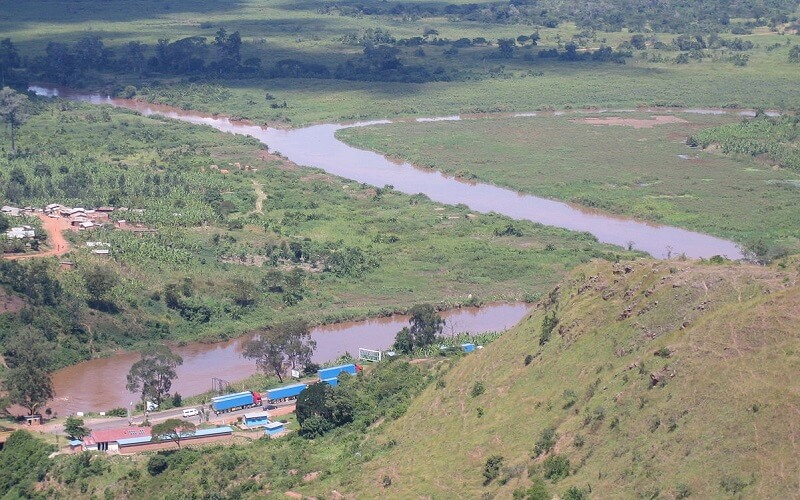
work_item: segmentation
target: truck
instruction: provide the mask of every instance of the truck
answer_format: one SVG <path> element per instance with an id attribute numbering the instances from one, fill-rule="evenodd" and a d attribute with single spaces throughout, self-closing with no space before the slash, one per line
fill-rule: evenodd
<path id="1" fill-rule="evenodd" d="M 271 403 L 287 400 L 296 399 L 301 392 L 309 386 L 304 383 L 290 385 L 266 390 L 266 402 Z"/>
<path id="2" fill-rule="evenodd" d="M 237 393 L 229 394 L 212 398 L 212 408 L 215 412 L 217 414 L 261 405 L 262 398 L 259 392 L 248 391 Z"/>
<path id="3" fill-rule="evenodd" d="M 318 372 L 319 381 L 328 381 L 331 379 L 337 378 L 341 373 L 356 374 L 362 370 L 362 366 L 355 364 L 347 364 L 321 369 Z"/>

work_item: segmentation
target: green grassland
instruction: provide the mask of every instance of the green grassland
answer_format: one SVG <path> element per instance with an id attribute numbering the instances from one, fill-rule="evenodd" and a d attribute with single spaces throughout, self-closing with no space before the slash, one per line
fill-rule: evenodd
<path id="1" fill-rule="evenodd" d="M 52 495 L 72 494 L 144 497 L 157 489 L 166 498 L 183 497 L 192 492 L 248 497 L 282 497 L 287 490 L 314 497 L 329 497 L 334 491 L 357 498 L 464 497 L 505 498 L 543 478 L 549 494 L 563 496 L 571 487 L 591 493 L 589 497 L 694 497 L 711 498 L 791 496 L 796 489 L 797 459 L 793 449 L 794 409 L 800 402 L 789 378 L 798 368 L 798 261 L 789 260 L 774 268 L 728 263 L 718 264 L 640 260 L 626 264 L 595 262 L 581 266 L 547 296 L 527 319 L 482 350 L 460 358 L 439 358 L 415 366 L 423 368 L 424 379 L 410 374 L 401 361 L 387 362 L 345 385 L 356 407 L 379 398 L 388 388 L 416 397 L 408 401 L 385 402 L 362 414 L 369 416 L 313 440 L 293 438 L 169 453 L 165 472 L 151 476 L 146 468 L 152 454 L 135 457 L 93 457 L 94 466 L 74 479 L 75 457 L 60 457 L 48 464 L 40 489 Z M 497 477 L 487 482 L 483 472 L 489 456 L 503 457 Z M 569 461 L 560 478 L 552 475 L 552 455 Z M 557 319 L 543 343 L 544 316 Z M 385 417 L 373 411 L 382 407 Z"/>
<path id="2" fill-rule="evenodd" d="M 722 40 L 742 39 L 755 45 L 742 53 L 722 48 L 695 50 L 687 65 L 672 63 L 683 52 L 673 47 L 633 51 L 623 64 L 584 61 L 572 62 L 539 58 L 538 52 L 575 42 L 583 52 L 603 46 L 616 47 L 630 39 L 634 31 L 603 32 L 579 27 L 566 19 L 553 28 L 520 23 L 476 22 L 454 16 L 350 15 L 328 11 L 325 2 L 306 2 L 253 0 L 220 4 L 183 0 L 169 2 L 155 1 L 134 5 L 122 2 L 23 2 L 9 5 L 0 21 L 0 32 L 11 38 L 30 62 L 43 55 L 48 41 L 72 44 L 87 36 L 97 36 L 112 53 L 120 54 L 126 42 L 141 41 L 147 45 L 145 56 L 152 58 L 157 40 L 204 36 L 211 44 L 219 27 L 242 34 L 241 60 L 259 59 L 256 69 L 244 76 L 208 71 L 183 76 L 157 71 L 133 74 L 119 70 L 94 69 L 72 79 L 71 84 L 120 91 L 129 84 L 139 88 L 140 98 L 263 121 L 297 124 L 354 119 L 496 111 L 528 111 L 550 106 L 634 106 L 641 103 L 698 106 L 737 106 L 791 109 L 800 107 L 795 87 L 797 65 L 788 61 L 788 54 L 797 39 L 789 25 L 762 26 L 742 35 L 720 34 Z M 346 41 L 381 29 L 397 40 L 423 37 L 425 30 L 436 30 L 437 36 L 426 38 L 422 56 L 415 46 L 393 45 L 404 67 L 421 67 L 432 74 L 443 75 L 421 83 L 403 83 L 395 81 L 355 81 L 337 78 L 280 78 L 268 75 L 270 68 L 283 59 L 323 65 L 331 71 L 350 60 L 360 60 L 365 44 Z M 536 32 L 541 36 L 538 46 L 517 46 L 511 59 L 500 58 L 496 41 L 500 38 L 514 38 Z M 453 40 L 483 38 L 492 43 L 462 47 L 452 52 Z M 652 42 L 671 44 L 675 33 L 647 33 Z M 208 62 L 216 59 L 214 47 L 207 47 L 201 55 Z M 732 55 L 747 55 L 745 67 L 732 64 Z M 265 101 L 266 92 L 275 97 L 275 101 Z M 269 107 L 286 101 L 287 108 Z"/>
<path id="3" fill-rule="evenodd" d="M 123 110 L 64 102 L 36 101 L 38 112 L 19 130 L 20 155 L 0 158 L 4 203 L 41 206 L 54 202 L 89 208 L 109 204 L 143 211 L 115 212 L 112 217 L 158 230 L 157 234 L 138 235 L 114 228 L 72 234 L 74 270 L 56 272 L 54 259 L 47 270 L 64 292 L 51 305 L 61 342 L 70 353 L 61 364 L 119 345 L 130 347 L 151 339 L 220 339 L 233 337 L 282 319 L 302 315 L 314 324 L 389 314 L 426 300 L 444 308 L 481 301 L 530 299 L 550 287 L 574 265 L 598 257 L 615 258 L 632 254 L 598 243 L 590 236 L 486 214 L 471 218 L 466 207 L 441 206 L 420 197 L 364 186 L 270 156 L 257 141 L 162 119 L 145 117 Z M 119 279 L 93 308 L 86 284 L 86 271 L 103 267 Z M 92 255 L 85 241 L 103 241 L 111 244 L 111 260 Z M 9 335 L 27 321 L 19 315 L 5 315 L 4 335 Z M 521 236 L 495 236 L 511 223 Z M 261 214 L 254 209 L 258 190 L 264 193 Z M 168 288 L 176 294 L 180 305 L 168 305 Z M 35 289 L 27 297 L 35 306 Z M 94 343 L 77 340 L 94 335 Z"/>
<path id="4" fill-rule="evenodd" d="M 582 119 L 601 120 L 613 117 L 650 120 L 658 111 L 649 113 L 541 115 L 536 117 L 470 119 L 457 122 L 401 123 L 337 131 L 340 138 L 358 147 L 375 150 L 426 167 L 444 171 L 468 179 L 476 179 L 547 197 L 559 199 L 603 210 L 690 229 L 727 238 L 748 245 L 761 240 L 778 249 L 794 251 L 800 248 L 800 238 L 795 221 L 800 217 L 796 201 L 798 174 L 795 170 L 774 167 L 769 159 L 735 158 L 714 150 L 700 150 L 686 147 L 686 138 L 698 130 L 736 121 L 737 117 L 681 113 L 674 115 L 685 122 L 638 129 L 627 126 L 613 126 L 584 123 Z"/>

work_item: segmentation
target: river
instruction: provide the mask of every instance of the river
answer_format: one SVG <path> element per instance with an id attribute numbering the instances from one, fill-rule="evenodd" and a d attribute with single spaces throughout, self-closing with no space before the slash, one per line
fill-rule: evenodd
<path id="1" fill-rule="evenodd" d="M 221 117 L 133 100 L 115 99 L 97 94 L 85 94 L 49 87 L 33 86 L 28 89 L 39 95 L 126 108 L 148 115 L 157 114 L 195 124 L 207 125 L 224 132 L 252 136 L 299 165 L 315 167 L 344 178 L 380 187 L 391 184 L 398 191 L 410 194 L 422 193 L 435 201 L 448 204 L 463 204 L 478 212 L 495 212 L 514 218 L 593 234 L 599 241 L 625 247 L 630 245 L 659 258 L 683 254 L 691 258 L 707 258 L 717 254 L 737 259 L 743 256 L 735 243 L 700 233 L 616 216 L 483 183 L 468 182 L 434 171 L 418 168 L 410 164 L 394 162 L 379 154 L 354 148 L 338 140 L 334 133 L 343 128 L 391 123 L 385 120 L 344 124 L 324 124 L 295 129 L 280 129 L 258 126 Z M 124 391 L 126 374 L 139 353 L 125 352 L 107 358 L 92 360 L 60 370 L 53 375 L 57 399 L 51 407 L 61 414 L 83 411 L 97 411 L 126 405 L 137 397 Z M 240 356 L 244 338 L 217 344 L 193 344 L 174 348 L 185 359 L 172 390 L 187 395 L 209 391 L 211 377 L 217 377 L 234 382 L 255 373 L 255 365 Z M 329 361 L 345 351 L 356 353 L 359 347 L 384 349 L 390 346 L 396 333 L 406 324 L 407 318 L 395 317 L 321 327 L 314 330 L 313 335 L 318 345 L 314 361 Z M 443 314 L 448 320 L 448 332 L 479 332 L 505 329 L 517 323 L 528 312 L 525 303 L 450 311 Z M 530 118 L 530 127 L 536 127 L 536 113 L 519 113 L 519 118 Z M 459 120 L 459 116 L 421 119 L 416 121 Z"/>
<path id="2" fill-rule="evenodd" d="M 691 258 L 708 258 L 717 254 L 737 260 L 743 256 L 736 243 L 693 231 L 612 215 L 562 202 L 526 194 L 484 183 L 463 181 L 436 171 L 418 168 L 411 164 L 394 162 L 379 154 L 354 148 L 337 139 L 334 133 L 343 128 L 392 123 L 382 120 L 344 124 L 324 124 L 294 129 L 279 129 L 232 121 L 227 118 L 134 100 L 116 99 L 95 94 L 84 94 L 51 87 L 31 86 L 29 90 L 43 96 L 60 97 L 96 104 L 105 104 L 134 110 L 146 115 L 156 114 L 190 123 L 206 125 L 225 132 L 252 136 L 268 146 L 271 151 L 280 153 L 298 165 L 315 167 L 344 178 L 379 187 L 390 185 L 396 190 L 410 194 L 422 193 L 435 201 L 448 204 L 463 204 L 478 212 L 496 212 L 510 217 L 592 234 L 601 242 L 638 249 L 660 258 L 683 254 Z M 518 113 L 518 117 L 530 119 L 531 128 L 536 126 L 536 113 Z M 459 115 L 439 118 L 418 119 L 417 121 L 458 120 Z M 715 110 L 691 109 L 687 112 L 719 112 Z"/>
<path id="3" fill-rule="evenodd" d="M 138 396 L 125 391 L 126 376 L 132 364 L 141 359 L 138 352 L 118 352 L 110 357 L 91 360 L 67 367 L 54 373 L 53 380 L 56 397 L 49 406 L 61 416 L 77 412 L 104 411 L 116 407 L 126 407 L 132 401 L 138 401 Z M 264 389 L 260 388 L 244 388 L 235 383 L 255 373 L 255 362 L 241 357 L 244 342 L 250 337 L 246 337 L 220 343 L 208 344 L 194 342 L 183 346 L 174 346 L 172 351 L 183 357 L 183 363 L 177 370 L 178 377 L 173 384 L 172 391 L 185 395 L 192 395 L 211 390 L 211 378 L 215 377 L 231 382 L 236 389 Z M 408 324 L 408 316 L 393 316 L 322 326 L 312 329 L 311 336 L 318 343 L 312 360 L 318 363 L 330 361 L 347 352 L 357 355 L 359 348 L 384 350 L 390 347 L 397 332 Z M 524 303 L 509 304 L 492 304 L 477 308 L 464 308 L 446 311 L 440 314 L 446 321 L 444 332 L 449 335 L 467 332 L 475 334 L 492 331 L 503 331 L 515 325 L 528 313 L 529 305 Z"/>

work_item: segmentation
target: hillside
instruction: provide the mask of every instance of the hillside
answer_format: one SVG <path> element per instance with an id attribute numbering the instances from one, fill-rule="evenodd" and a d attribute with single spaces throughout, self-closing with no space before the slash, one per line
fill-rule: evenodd
<path id="1" fill-rule="evenodd" d="M 557 482 L 547 481 L 549 493 L 561 495 L 573 485 L 598 498 L 620 497 L 675 498 L 688 492 L 696 498 L 729 497 L 740 490 L 746 497 L 785 498 L 797 492 L 799 466 L 796 452 L 798 392 L 791 384 L 800 365 L 800 297 L 795 262 L 793 272 L 732 264 L 716 265 L 642 260 L 626 266 L 598 262 L 579 269 L 541 308 L 515 329 L 485 349 L 463 360 L 418 398 L 403 417 L 389 427 L 378 440 L 392 444 L 392 451 L 354 471 L 355 478 L 334 477 L 314 494 L 336 490 L 360 497 L 377 497 L 382 484 L 390 483 L 384 494 L 397 498 L 425 497 L 442 498 L 510 497 L 513 490 L 531 485 L 527 472 L 542 477 L 544 457 L 531 458 L 544 429 L 554 428 L 556 444 L 553 452 L 569 459 L 569 476 Z M 498 478 L 484 487 L 484 464 L 492 454 L 504 457 Z M 549 342 L 541 349 L 538 342 L 547 308 L 559 319 Z M 479 381 L 485 388 L 485 393 L 474 396 Z M 527 354 L 534 355 L 531 364 L 524 364 Z"/>

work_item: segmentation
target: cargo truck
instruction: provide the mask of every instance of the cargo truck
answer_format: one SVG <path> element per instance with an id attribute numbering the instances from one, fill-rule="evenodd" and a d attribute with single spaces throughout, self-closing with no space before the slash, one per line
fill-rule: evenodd
<path id="1" fill-rule="evenodd" d="M 266 402 L 270 403 L 274 403 L 287 400 L 296 399 L 301 392 L 309 386 L 303 383 L 295 384 L 266 390 Z"/>
<path id="2" fill-rule="evenodd" d="M 261 405 L 262 398 L 259 393 L 251 391 L 229 394 L 212 398 L 212 408 L 215 412 L 217 414 Z"/>
<path id="3" fill-rule="evenodd" d="M 328 368 L 320 369 L 318 372 L 318 376 L 320 381 L 328 381 L 331 379 L 337 378 L 341 373 L 347 373 L 353 375 L 362 370 L 362 366 L 355 364 L 347 364 Z"/>

